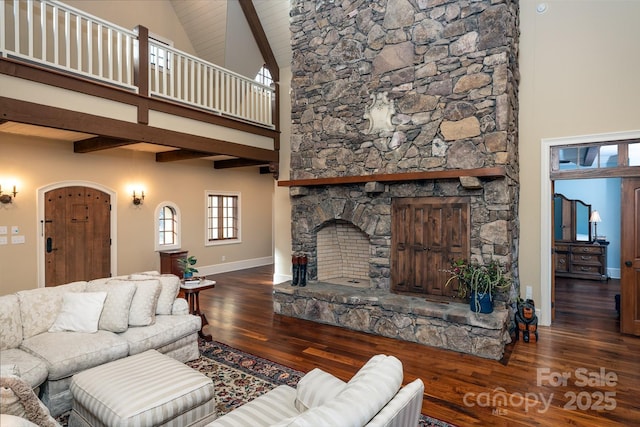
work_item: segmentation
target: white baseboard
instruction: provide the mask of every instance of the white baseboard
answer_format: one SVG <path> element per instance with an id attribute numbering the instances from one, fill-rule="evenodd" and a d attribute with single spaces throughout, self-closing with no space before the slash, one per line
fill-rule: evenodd
<path id="1" fill-rule="evenodd" d="M 621 269 L 619 268 L 607 268 L 607 273 L 610 278 L 615 279 L 620 279 L 621 277 Z"/>
<path id="2" fill-rule="evenodd" d="M 292 279 L 292 275 L 274 274 L 273 279 L 274 286 L 275 284 L 279 284 L 287 281 L 291 281 Z"/>
<path id="3" fill-rule="evenodd" d="M 198 270 L 199 270 L 198 275 L 211 275 L 246 269 L 256 267 L 273 264 L 273 256 L 258 258 L 238 261 L 206 266 L 197 266 Z"/>

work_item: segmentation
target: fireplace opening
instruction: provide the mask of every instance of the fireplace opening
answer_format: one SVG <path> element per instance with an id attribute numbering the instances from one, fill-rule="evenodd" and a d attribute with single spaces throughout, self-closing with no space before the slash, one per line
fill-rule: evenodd
<path id="1" fill-rule="evenodd" d="M 366 288 L 370 287 L 369 269 L 370 251 L 369 237 L 363 232 L 350 222 L 337 220 L 327 224 L 317 232 L 317 275 L 319 281 L 342 285 Z"/>

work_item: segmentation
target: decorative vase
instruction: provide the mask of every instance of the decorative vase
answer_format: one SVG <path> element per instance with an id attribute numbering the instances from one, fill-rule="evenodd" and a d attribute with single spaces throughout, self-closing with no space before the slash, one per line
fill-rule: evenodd
<path id="1" fill-rule="evenodd" d="M 183 276 L 185 279 L 192 278 L 193 276 L 193 272 L 185 272 Z"/>
<path id="2" fill-rule="evenodd" d="M 482 293 L 470 292 L 470 310 L 473 312 L 485 313 L 485 314 L 493 312 L 493 303 L 492 298 L 490 293 Z"/>

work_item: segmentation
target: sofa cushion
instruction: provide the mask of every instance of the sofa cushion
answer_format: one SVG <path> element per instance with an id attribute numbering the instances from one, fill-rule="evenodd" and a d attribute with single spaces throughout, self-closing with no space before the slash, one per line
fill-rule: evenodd
<path id="1" fill-rule="evenodd" d="M 418 425 L 423 400 L 424 384 L 421 379 L 417 379 L 400 389 L 400 390 L 389 403 L 386 404 L 382 409 L 367 425 L 367 427 L 401 427 Z"/>
<path id="2" fill-rule="evenodd" d="M 321 405 L 333 398 L 346 387 L 346 383 L 338 378 L 318 368 L 315 368 L 301 378 L 296 387 L 296 396 L 295 405 L 298 411 L 303 412 L 310 408 Z"/>
<path id="3" fill-rule="evenodd" d="M 61 310 L 58 314 L 53 324 L 49 329 L 49 332 L 60 332 L 65 331 L 91 333 L 97 332 L 98 328 L 98 324 L 107 293 L 105 292 L 85 292 L 81 293 L 71 292 L 63 293 L 63 302 Z"/>
<path id="4" fill-rule="evenodd" d="M 20 370 L 17 364 L 9 363 L 4 363 L 0 365 L 0 377 L 15 376 L 19 377 L 20 375 Z"/>
<path id="5" fill-rule="evenodd" d="M 157 279 L 160 281 L 161 289 L 156 308 L 156 314 L 160 314 L 163 315 L 172 313 L 172 307 L 180 288 L 180 280 L 177 275 L 169 274 L 161 274 L 163 275 L 152 274 L 156 272 L 151 272 L 151 274 L 145 273 L 132 274 L 130 277 L 131 280 L 140 280 Z"/>
<path id="6" fill-rule="evenodd" d="M 106 291 L 107 294 L 98 326 L 99 329 L 119 333 L 127 330 L 129 322 L 129 314 L 131 305 L 136 289 L 136 284 L 129 282 L 111 282 L 98 280 L 96 281 L 90 281 L 87 286 L 87 291 L 91 292 L 100 291 Z"/>
<path id="7" fill-rule="evenodd" d="M 23 330 L 23 339 L 27 339 L 34 336 L 48 331 L 48 330 L 54 322 L 62 306 L 62 295 L 66 292 L 84 292 L 87 282 L 81 281 L 53 287 L 41 288 L 16 292 L 19 300 L 21 318 Z"/>
<path id="8" fill-rule="evenodd" d="M 16 416 L 8 414 L 0 413 L 0 426 L 5 427 L 38 427 L 38 425 L 31 422 L 21 417 Z"/>
<path id="9" fill-rule="evenodd" d="M 19 302 L 17 294 L 12 294 L 0 297 L 0 350 L 4 350 L 18 347 L 22 341 L 23 335 Z"/>
<path id="10" fill-rule="evenodd" d="M 281 385 L 267 393 L 243 405 L 221 417 L 206 426 L 209 427 L 249 427 L 270 426 L 281 422 L 285 419 L 290 419 L 298 415 L 293 402 L 294 402 L 296 393 L 295 389 L 286 385 Z"/>
<path id="11" fill-rule="evenodd" d="M 370 420 L 390 401 L 400 388 L 403 376 L 402 363 L 393 356 L 375 356 L 375 360 L 368 362 L 347 384 L 343 391 L 334 398 L 328 401 L 324 405 L 311 408 L 298 416 L 289 425 L 293 427 L 330 427 L 339 425 L 343 427 L 362 427 Z"/>
<path id="12" fill-rule="evenodd" d="M 128 342 L 130 355 L 138 354 L 150 349 L 157 349 L 192 334 L 200 329 L 201 321 L 200 316 L 186 315 L 159 315 L 155 317 L 155 324 L 141 328 L 130 328 L 119 336 Z"/>
<path id="13" fill-rule="evenodd" d="M 136 285 L 136 291 L 133 297 L 129 314 L 129 326 L 147 326 L 154 323 L 157 304 L 161 289 L 160 283 L 158 279 L 151 279 L 147 280 L 138 280 L 130 281 Z"/>
<path id="14" fill-rule="evenodd" d="M 35 388 L 42 384 L 47 379 L 48 373 L 47 366 L 44 360 L 18 348 L 3 350 L 1 357 L 2 364 L 17 365 L 19 372 L 19 376 L 33 388 Z"/>
<path id="15" fill-rule="evenodd" d="M 124 357 L 128 354 L 129 348 L 128 343 L 119 336 L 111 332 L 99 330 L 94 334 L 74 332 L 49 332 L 40 334 L 23 341 L 21 348 L 30 353 L 41 358 L 45 361 L 49 373 L 48 380 L 56 380 L 70 376 L 86 369 Z"/>

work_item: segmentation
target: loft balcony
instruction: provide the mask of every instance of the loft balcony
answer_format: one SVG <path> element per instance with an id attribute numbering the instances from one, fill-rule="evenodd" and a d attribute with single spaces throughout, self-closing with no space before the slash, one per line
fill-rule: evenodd
<path id="1" fill-rule="evenodd" d="M 76 153 L 139 143 L 157 144 L 172 149 L 159 154 L 160 161 L 178 160 L 197 157 L 224 156 L 219 165 L 239 166 L 277 163 L 278 138 L 277 109 L 277 93 L 273 88 L 174 48 L 150 36 L 148 29 L 142 26 L 129 30 L 54 0 L 4 0 L 0 12 L 0 84 L 3 88 L 0 95 L 0 123 L 8 121 L 68 130 L 86 135 L 75 142 Z"/>

